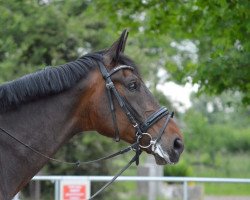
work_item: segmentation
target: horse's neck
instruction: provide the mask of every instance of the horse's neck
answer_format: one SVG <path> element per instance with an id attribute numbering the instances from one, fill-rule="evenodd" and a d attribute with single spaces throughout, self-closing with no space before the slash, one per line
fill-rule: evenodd
<path id="1" fill-rule="evenodd" d="M 55 147 L 67 137 L 71 132 L 74 127 L 73 122 L 74 118 L 71 117 L 71 113 L 74 105 L 75 99 L 68 95 L 68 93 L 63 93 L 49 98 L 45 98 L 41 100 L 29 103 L 29 104 L 21 106 L 21 108 L 11 112 L 9 112 L 0 116 L 0 127 L 7 131 L 12 135 L 31 146 L 35 147 L 44 152 L 51 153 Z M 16 141 L 12 140 L 12 142 L 9 137 L 8 139 L 14 146 L 21 145 Z M 42 141 L 43 145 L 40 145 Z M 21 147 L 25 147 L 22 144 Z"/>
<path id="2" fill-rule="evenodd" d="M 72 98 L 77 94 L 71 94 L 74 93 L 69 91 L 49 98 L 44 98 L 38 101 L 32 102 L 22 106 L 15 111 L 8 112 L 4 114 L 0 114 L 0 127 L 7 131 L 12 135 L 21 141 L 42 153 L 51 156 L 57 151 L 60 146 L 77 132 L 75 124 L 75 119 L 71 116 L 73 107 L 76 102 L 76 98 Z M 0 130 L 0 198 L 1 194 L 5 196 L 12 195 L 20 189 L 45 165 L 48 160 L 37 154 L 18 142 L 11 138 L 5 133 Z M 6 199 L 10 199 L 10 197 L 6 197 Z"/>

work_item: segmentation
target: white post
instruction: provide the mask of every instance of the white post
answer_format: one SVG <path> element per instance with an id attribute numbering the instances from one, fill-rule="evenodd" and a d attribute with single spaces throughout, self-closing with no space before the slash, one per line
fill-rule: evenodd
<path id="1" fill-rule="evenodd" d="M 137 183 L 138 187 L 138 195 L 142 197 L 143 196 L 147 197 L 147 200 L 156 200 L 158 195 L 160 195 L 161 187 L 162 182 L 151 180 L 152 181 L 144 182 L 139 182 Z M 143 165 L 138 167 L 138 171 L 137 172 L 140 179 L 140 176 L 155 177 L 162 177 L 163 175 L 163 167 L 161 166 L 156 166 L 155 164 L 154 157 L 152 156 L 148 156 L 146 161 Z"/>
<path id="2" fill-rule="evenodd" d="M 55 200 L 59 200 L 60 198 L 60 180 L 55 180 L 54 187 L 54 194 Z"/>
<path id="3" fill-rule="evenodd" d="M 188 200 L 188 184 L 187 183 L 189 182 L 185 181 L 183 183 L 183 200 Z"/>

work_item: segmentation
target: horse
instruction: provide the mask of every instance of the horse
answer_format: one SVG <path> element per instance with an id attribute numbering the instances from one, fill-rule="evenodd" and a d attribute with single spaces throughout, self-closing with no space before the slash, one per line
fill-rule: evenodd
<path id="1" fill-rule="evenodd" d="M 65 64 L 54 67 L 47 67 L 39 71 L 24 76 L 15 80 L 0 85 L 0 200 L 9 200 L 15 196 L 49 160 L 49 156 L 53 156 L 58 149 L 78 133 L 86 131 L 96 131 L 102 135 L 113 138 L 117 141 L 122 140 L 130 144 L 139 143 L 138 149 L 154 155 L 156 164 L 163 165 L 177 163 L 184 147 L 183 138 L 179 128 L 172 118 L 173 117 L 166 108 L 161 107 L 145 85 L 139 73 L 139 69 L 132 60 L 124 54 L 125 47 L 129 31 L 124 30 L 118 39 L 109 48 L 85 55 Z"/>

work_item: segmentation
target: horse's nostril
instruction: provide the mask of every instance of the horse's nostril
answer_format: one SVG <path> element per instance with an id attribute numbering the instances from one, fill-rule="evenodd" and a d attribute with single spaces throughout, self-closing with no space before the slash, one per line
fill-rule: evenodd
<path id="1" fill-rule="evenodd" d="M 174 145 L 174 149 L 178 151 L 179 153 L 183 153 L 182 152 L 184 148 L 184 147 L 183 143 L 181 139 L 177 138 L 176 140 L 175 138 Z"/>

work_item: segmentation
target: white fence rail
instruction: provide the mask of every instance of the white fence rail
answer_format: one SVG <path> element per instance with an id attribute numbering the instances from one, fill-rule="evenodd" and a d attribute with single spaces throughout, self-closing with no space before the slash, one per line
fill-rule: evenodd
<path id="1" fill-rule="evenodd" d="M 239 183 L 250 184 L 250 179 L 236 178 L 219 178 L 189 177 L 161 177 L 141 176 L 119 176 L 116 181 L 134 181 L 138 182 L 149 181 L 172 182 L 178 182 L 183 183 L 183 200 L 188 200 L 188 182 L 201 182 L 206 183 L 204 182 L 225 183 Z M 108 181 L 112 179 L 112 176 L 36 176 L 31 180 L 38 181 L 50 181 L 54 182 L 55 188 L 55 200 L 59 200 L 59 189 L 60 181 L 65 180 L 86 180 L 92 182 Z"/>

